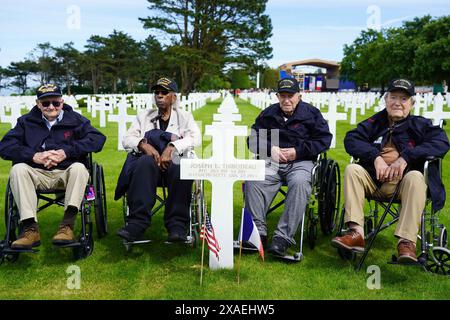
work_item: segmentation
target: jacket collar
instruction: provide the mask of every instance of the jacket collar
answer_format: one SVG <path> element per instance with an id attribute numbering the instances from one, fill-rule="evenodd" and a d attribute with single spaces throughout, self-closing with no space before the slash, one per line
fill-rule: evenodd
<path id="1" fill-rule="evenodd" d="M 289 117 L 287 122 L 290 122 L 295 120 L 300 121 L 302 121 L 308 119 L 312 117 L 312 115 L 309 111 L 309 104 L 306 103 L 300 100 L 295 109 L 293 114 Z M 267 113 L 264 114 L 264 117 L 273 117 L 279 120 L 283 119 L 284 115 L 282 111 L 279 103 L 273 104 L 273 108 L 270 108 Z"/>

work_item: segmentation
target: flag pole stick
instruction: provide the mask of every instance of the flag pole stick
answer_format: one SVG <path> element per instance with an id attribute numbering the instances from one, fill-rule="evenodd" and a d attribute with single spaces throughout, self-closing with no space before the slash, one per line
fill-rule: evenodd
<path id="1" fill-rule="evenodd" d="M 207 211 L 205 207 L 203 211 L 204 215 L 204 219 L 203 224 L 201 228 L 203 231 L 202 244 L 202 248 L 201 265 L 201 269 L 200 282 L 200 286 L 202 286 L 203 275 L 204 259 L 204 255 L 205 237 L 205 230 L 204 230 L 206 222 L 206 217 Z"/>

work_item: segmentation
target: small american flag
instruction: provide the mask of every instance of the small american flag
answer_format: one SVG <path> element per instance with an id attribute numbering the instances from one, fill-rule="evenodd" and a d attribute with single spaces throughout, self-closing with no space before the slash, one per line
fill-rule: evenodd
<path id="1" fill-rule="evenodd" d="M 205 238 L 207 242 L 209 250 L 211 250 L 215 255 L 217 259 L 219 259 L 219 255 L 218 254 L 220 250 L 220 247 L 216 238 L 215 235 L 214 229 L 211 223 L 210 219 L 208 215 L 206 215 L 205 218 L 205 223 L 202 228 L 200 234 L 200 239 L 204 239 Z"/>

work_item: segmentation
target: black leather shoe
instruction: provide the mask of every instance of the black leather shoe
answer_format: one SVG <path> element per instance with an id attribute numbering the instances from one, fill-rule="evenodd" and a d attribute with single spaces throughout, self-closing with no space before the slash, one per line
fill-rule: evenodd
<path id="1" fill-rule="evenodd" d="M 274 255 L 281 256 L 285 256 L 286 254 L 287 248 L 288 250 L 289 245 L 286 240 L 277 237 L 272 240 L 272 244 L 269 246 L 268 251 L 270 253 Z"/>
<path id="2" fill-rule="evenodd" d="M 136 235 L 130 232 L 125 228 L 127 227 L 123 227 L 117 231 L 117 235 L 122 238 L 128 242 L 133 242 L 139 240 L 140 236 L 141 235 Z"/>
<path id="3" fill-rule="evenodd" d="M 180 231 L 172 231 L 174 232 L 170 232 L 167 239 L 168 242 L 183 242 L 187 241 L 187 238 L 185 233 Z"/>

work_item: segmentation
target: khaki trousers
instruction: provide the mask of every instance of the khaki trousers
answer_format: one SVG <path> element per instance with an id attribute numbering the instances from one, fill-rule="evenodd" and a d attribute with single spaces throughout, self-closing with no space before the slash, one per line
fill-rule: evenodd
<path id="1" fill-rule="evenodd" d="M 83 164 L 76 162 L 66 169 L 62 170 L 56 169 L 52 171 L 34 168 L 24 163 L 20 163 L 13 166 L 9 175 L 11 189 L 20 214 L 20 220 L 22 221 L 33 217 L 37 223 L 37 208 L 38 200 L 36 190 L 65 190 L 65 197 L 64 204 L 66 210 L 69 205 L 79 209 L 85 192 L 87 183 L 89 179 L 89 174 L 86 168 Z"/>
<path id="2" fill-rule="evenodd" d="M 357 164 L 351 164 L 346 167 L 344 175 L 345 219 L 345 223 L 352 222 L 356 223 L 361 226 L 364 226 L 364 211 L 365 195 L 374 195 L 389 198 L 393 195 L 398 182 L 386 182 L 380 188 L 380 194 L 377 193 L 377 187 L 368 172 L 361 166 Z M 400 182 L 399 193 L 398 197 L 401 201 L 401 208 L 395 234 L 398 237 L 406 239 L 416 243 L 417 235 L 420 227 L 421 217 L 423 211 L 426 203 L 426 195 L 427 187 L 424 180 L 423 174 L 418 171 L 409 171 Z"/>

